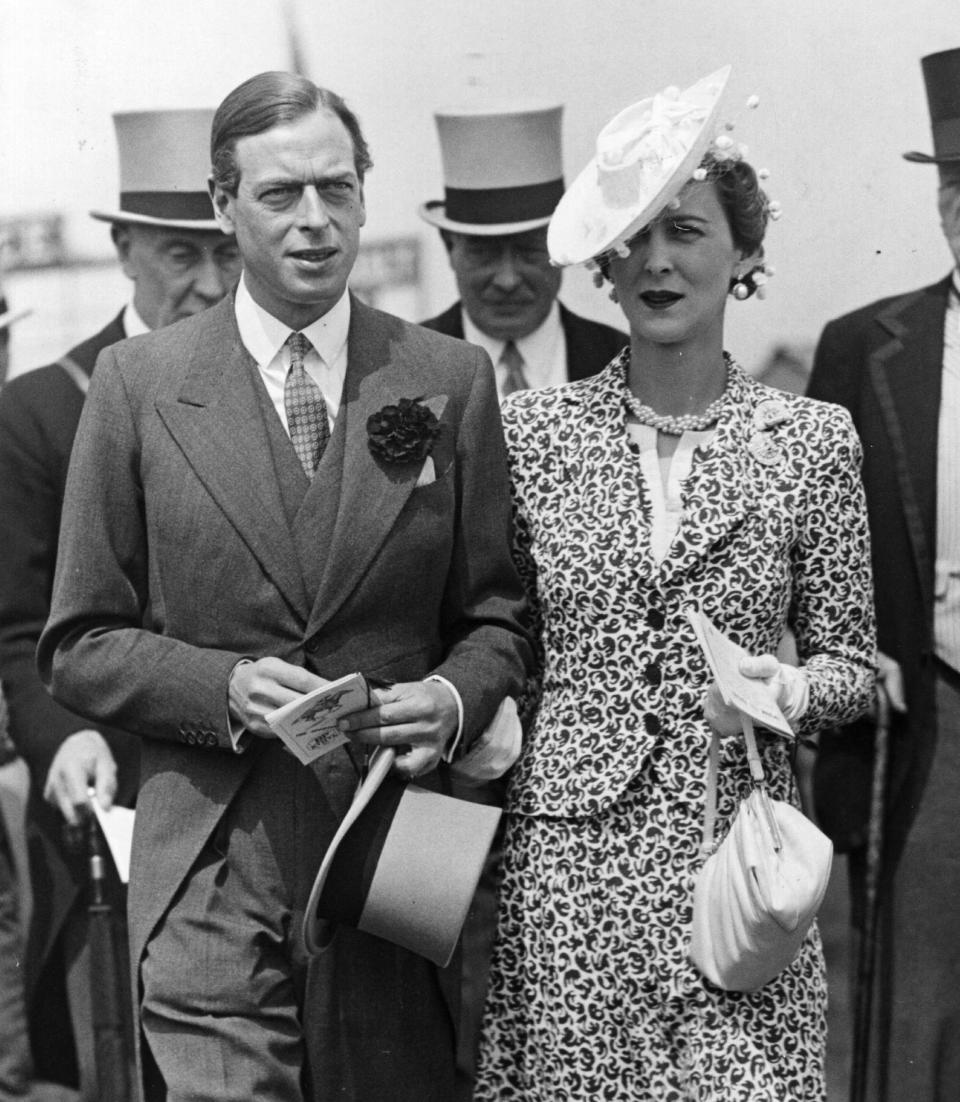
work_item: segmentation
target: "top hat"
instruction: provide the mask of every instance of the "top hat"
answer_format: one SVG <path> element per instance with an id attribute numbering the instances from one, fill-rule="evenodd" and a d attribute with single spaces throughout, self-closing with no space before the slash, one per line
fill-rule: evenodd
<path id="1" fill-rule="evenodd" d="M 453 954 L 501 814 L 500 808 L 461 800 L 406 782 L 390 770 L 396 753 L 380 747 L 373 757 L 368 772 L 326 852 L 309 897 L 304 922 L 304 939 L 309 952 L 317 954 L 331 942 L 339 922 L 395 943 L 445 967 Z"/>
<path id="2" fill-rule="evenodd" d="M 206 183 L 210 173 L 210 136 L 214 112 L 211 108 L 122 112 L 113 114 L 118 149 L 120 178 L 119 209 L 111 211 L 93 210 L 90 215 L 100 220 L 206 231 L 218 229 Z"/>
<path id="3" fill-rule="evenodd" d="M 960 163 L 960 49 L 951 49 L 922 57 L 921 63 L 930 113 L 934 151 L 932 155 L 914 151 L 902 154 L 906 160 L 917 163 Z"/>
<path id="4" fill-rule="evenodd" d="M 599 133 L 594 157 L 565 192 L 553 215 L 548 230 L 548 247 L 552 261 L 559 266 L 585 263 L 618 248 L 653 219 L 679 193 L 692 176 L 714 138 L 721 99 L 731 71 L 728 65 L 681 92 L 674 86 L 638 102 L 616 115 Z"/>
<path id="5" fill-rule="evenodd" d="M 546 225 L 563 191 L 561 128 L 562 105 L 512 105 L 498 109 L 491 106 L 442 110 L 435 113 L 443 166 L 445 199 L 424 203 L 418 211 L 425 221 L 440 228 L 472 235 L 498 235 L 519 233 Z"/>

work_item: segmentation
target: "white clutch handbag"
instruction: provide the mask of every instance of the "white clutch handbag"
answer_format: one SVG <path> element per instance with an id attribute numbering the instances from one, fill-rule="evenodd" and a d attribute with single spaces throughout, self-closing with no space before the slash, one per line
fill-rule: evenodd
<path id="1" fill-rule="evenodd" d="M 833 850 L 832 842 L 796 807 L 768 796 L 751 720 L 743 716 L 743 732 L 755 789 L 742 801 L 728 833 L 714 851 L 719 740 L 714 732 L 709 754 L 703 849 L 708 855 L 695 883 L 690 960 L 711 983 L 726 990 L 751 992 L 768 983 L 793 962 L 821 904 L 829 880 Z"/>

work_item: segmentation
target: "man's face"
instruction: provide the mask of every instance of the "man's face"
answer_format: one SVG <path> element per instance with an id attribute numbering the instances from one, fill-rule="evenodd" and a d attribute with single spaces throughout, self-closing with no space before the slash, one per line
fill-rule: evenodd
<path id="1" fill-rule="evenodd" d="M 938 165 L 939 174 L 938 205 L 942 228 L 956 264 L 960 267 L 960 165 Z"/>
<path id="2" fill-rule="evenodd" d="M 446 233 L 444 237 L 464 308 L 478 329 L 495 339 L 518 339 L 532 332 L 544 321 L 559 290 L 561 279 L 561 271 L 550 265 L 546 242 L 546 226 L 521 233 L 498 236 L 486 236 Z"/>
<path id="3" fill-rule="evenodd" d="M 234 232 L 243 258 L 245 283 L 255 301 L 272 315 L 295 329 L 301 329 L 326 313 L 343 294 L 359 248 L 359 232 L 366 219 L 362 184 L 357 174 L 351 136 L 337 115 L 322 109 L 238 141 L 235 152 L 240 181 L 235 196 L 215 185 L 213 193 L 218 220 L 225 232 Z"/>
<path id="4" fill-rule="evenodd" d="M 187 230 L 132 224 L 117 224 L 112 233 L 123 270 L 134 283 L 133 305 L 147 326 L 156 329 L 201 312 L 218 302 L 239 279 L 241 264 L 236 241 L 215 230 Z"/>

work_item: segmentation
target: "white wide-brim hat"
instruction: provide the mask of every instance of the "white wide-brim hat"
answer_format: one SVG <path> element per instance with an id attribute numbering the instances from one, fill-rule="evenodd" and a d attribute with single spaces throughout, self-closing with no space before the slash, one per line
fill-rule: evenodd
<path id="1" fill-rule="evenodd" d="M 380 748 L 371 760 L 369 771 L 325 854 L 308 901 L 302 930 L 308 951 L 316 954 L 329 945 L 340 923 L 395 943 L 445 968 L 454 952 L 501 814 L 499 808 L 458 799 L 408 782 L 391 772 L 395 751 Z"/>
<path id="2" fill-rule="evenodd" d="M 594 157 L 567 189 L 550 220 L 547 239 L 551 260 L 559 267 L 585 263 L 618 248 L 647 224 L 681 191 L 701 162 L 714 137 L 721 101 L 731 70 L 727 65 L 681 92 L 674 86 L 640 101 L 616 115 L 599 134 Z"/>
<path id="3" fill-rule="evenodd" d="M 90 215 L 98 220 L 202 231 L 219 230 L 206 184 L 210 173 L 210 139 L 214 111 L 210 109 L 176 109 L 120 112 L 113 115 L 118 151 L 120 184 L 119 207 L 113 210 L 91 210 Z"/>
<path id="4" fill-rule="evenodd" d="M 489 236 L 519 233 L 546 226 L 563 192 L 561 129 L 562 105 L 533 103 L 452 108 L 434 112 L 443 168 L 445 199 L 423 203 L 418 213 L 427 222 L 441 229 L 477 236 Z"/>

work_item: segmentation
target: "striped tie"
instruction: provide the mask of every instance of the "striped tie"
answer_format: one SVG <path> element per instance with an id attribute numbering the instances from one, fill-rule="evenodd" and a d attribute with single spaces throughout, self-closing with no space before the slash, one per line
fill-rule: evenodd
<path id="1" fill-rule="evenodd" d="M 304 358 L 313 346 L 302 333 L 293 332 L 286 342 L 290 352 L 290 366 L 284 388 L 284 402 L 290 438 L 306 474 L 311 477 L 316 469 L 330 436 L 327 407 L 320 389 L 306 373 L 304 367 Z"/>
<path id="2" fill-rule="evenodd" d="M 499 362 L 506 367 L 506 377 L 501 391 L 504 397 L 516 391 L 526 389 L 529 385 L 523 372 L 524 360 L 512 338 L 505 345 Z"/>

